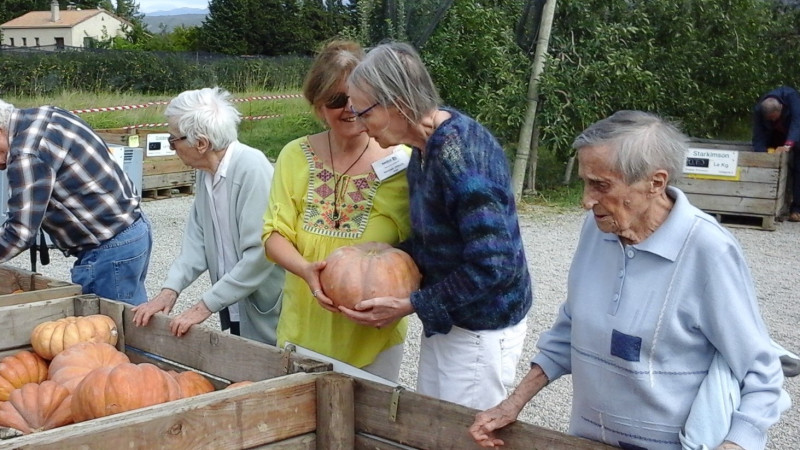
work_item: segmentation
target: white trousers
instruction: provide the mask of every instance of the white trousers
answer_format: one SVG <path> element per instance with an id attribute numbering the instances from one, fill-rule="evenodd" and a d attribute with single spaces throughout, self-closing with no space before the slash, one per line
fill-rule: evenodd
<path id="1" fill-rule="evenodd" d="M 523 319 L 520 323 L 504 329 L 472 331 L 454 326 L 448 334 L 421 338 L 417 391 L 422 394 L 481 410 L 491 408 L 504 400 L 515 381 L 516 370 L 524 345 L 527 328 L 527 320 Z"/>

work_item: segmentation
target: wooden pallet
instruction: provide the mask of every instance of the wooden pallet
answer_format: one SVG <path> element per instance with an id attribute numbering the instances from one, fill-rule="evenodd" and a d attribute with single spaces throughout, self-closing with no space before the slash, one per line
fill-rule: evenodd
<path id="1" fill-rule="evenodd" d="M 143 189 L 142 196 L 142 201 L 148 201 L 179 197 L 194 195 L 194 184 L 187 185 L 164 187 L 149 189 Z"/>
<path id="2" fill-rule="evenodd" d="M 733 214 L 728 212 L 724 213 L 719 212 L 707 211 L 710 214 L 714 216 L 719 223 L 725 226 L 733 228 L 748 228 L 759 229 L 769 231 L 774 231 L 776 228 L 776 217 L 772 215 L 761 215 Z"/>

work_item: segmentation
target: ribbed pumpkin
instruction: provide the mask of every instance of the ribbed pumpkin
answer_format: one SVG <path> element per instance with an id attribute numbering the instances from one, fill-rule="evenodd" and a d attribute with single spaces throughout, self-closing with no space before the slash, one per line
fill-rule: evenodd
<path id="1" fill-rule="evenodd" d="M 181 391 L 177 381 L 166 372 L 152 364 L 146 363 L 139 364 L 123 363 L 112 368 L 106 367 L 96 369 L 87 374 L 74 391 L 71 404 L 74 422 L 78 422 L 119 413 L 180 399 Z"/>
<path id="2" fill-rule="evenodd" d="M 333 251 L 326 259 L 326 266 L 320 274 L 320 280 L 323 291 L 336 305 L 351 308 L 362 300 L 385 296 L 392 296 L 401 298 L 408 297 L 410 293 L 419 288 L 421 275 L 415 263 L 408 254 L 385 243 L 377 242 L 368 242 L 349 246 L 341 247 Z"/>
<path id="3" fill-rule="evenodd" d="M 177 381 L 181 389 L 182 399 L 215 391 L 213 384 L 200 374 L 190 370 L 182 372 L 172 371 L 167 372 Z"/>
<path id="4" fill-rule="evenodd" d="M 225 389 L 234 389 L 240 387 L 248 386 L 254 383 L 253 381 L 244 380 L 244 381 L 235 382 L 228 385 Z"/>
<path id="5" fill-rule="evenodd" d="M 120 364 L 130 362 L 127 355 L 119 351 L 110 344 L 102 342 L 82 342 L 70 347 L 56 355 L 52 360 L 48 369 L 48 378 L 64 386 L 72 393 L 87 374 L 95 369 L 103 367 L 114 367 Z"/>
<path id="6" fill-rule="evenodd" d="M 25 434 L 51 429 L 72 423 L 71 404 L 71 397 L 66 388 L 50 380 L 45 380 L 39 384 L 29 383 L 12 392 L 7 402 L 0 403 L 0 425 L 16 429 Z"/>
<path id="7" fill-rule="evenodd" d="M 31 335 L 31 344 L 35 352 L 44 358 L 49 360 L 65 349 L 81 342 L 104 342 L 112 345 L 116 344 L 118 336 L 116 323 L 110 317 L 100 314 L 85 316 L 71 316 L 56 320 L 41 323 L 34 328 Z"/>
<path id="8" fill-rule="evenodd" d="M 19 388 L 28 383 L 39 383 L 47 378 L 48 369 L 47 362 L 35 353 L 28 351 L 21 351 L 15 354 L 5 357 L 0 360 L 0 401 L 7 401 L 12 391 Z"/>

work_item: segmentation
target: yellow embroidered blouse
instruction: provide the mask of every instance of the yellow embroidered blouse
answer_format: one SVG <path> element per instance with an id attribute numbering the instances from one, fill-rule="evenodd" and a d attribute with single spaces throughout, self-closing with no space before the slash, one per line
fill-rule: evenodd
<path id="1" fill-rule="evenodd" d="M 409 236 L 408 187 L 404 170 L 382 181 L 378 179 L 374 170 L 364 174 L 334 176 L 331 168 L 324 164 L 312 151 L 307 137 L 301 137 L 287 144 L 282 150 L 276 163 L 262 238 L 262 244 L 272 232 L 277 231 L 294 245 L 307 261 L 322 261 L 336 248 L 368 241 L 386 242 L 393 245 Z M 281 347 L 288 341 L 358 367 L 369 365 L 379 353 L 404 341 L 407 330 L 407 319 L 402 319 L 393 326 L 379 329 L 358 325 L 340 314 L 330 312 L 320 307 L 302 278 L 287 272 L 284 290 L 283 303 L 277 331 L 277 344 Z M 340 225 L 336 230 L 334 222 L 334 181 L 339 177 L 337 207 Z M 409 147 L 398 147 L 398 151 L 411 152 Z"/>

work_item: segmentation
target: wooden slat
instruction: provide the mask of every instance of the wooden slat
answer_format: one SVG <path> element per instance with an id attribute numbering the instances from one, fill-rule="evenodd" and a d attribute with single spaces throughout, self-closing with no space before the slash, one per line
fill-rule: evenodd
<path id="1" fill-rule="evenodd" d="M 188 333 L 179 338 L 172 335 L 169 328 L 170 317 L 162 313 L 158 313 L 152 317 L 147 327 L 138 327 L 133 324 L 133 314 L 130 305 L 125 305 L 123 324 L 126 345 L 153 353 L 186 366 L 232 381 L 240 381 L 244 380 L 257 381 L 300 371 L 313 372 L 330 370 L 330 365 L 292 354 L 287 354 L 275 347 L 258 342 L 199 326 L 192 327 Z"/>
<path id="2" fill-rule="evenodd" d="M 315 433 L 308 433 L 303 435 L 287 439 L 283 441 L 251 447 L 249 450 L 312 450 L 316 449 L 316 443 L 317 441 Z"/>
<path id="3" fill-rule="evenodd" d="M 411 447 L 405 446 L 392 442 L 376 438 L 372 436 L 361 434 L 356 434 L 355 441 L 354 450 L 405 450 L 413 448 Z"/>
<path id="4" fill-rule="evenodd" d="M 686 178 L 675 184 L 679 188 L 688 194 L 695 193 L 714 195 L 731 196 L 754 198 L 775 199 L 778 193 L 778 187 L 777 183 L 755 183 L 735 181 L 730 181 L 699 179 Z"/>
<path id="5" fill-rule="evenodd" d="M 93 420 L 16 438 L 0 443 L 0 449 L 27 448 L 62 450 L 72 448 L 148 449 L 237 449 L 250 448 L 307 434 L 316 430 L 316 374 L 296 374 L 234 389 L 220 391 Z"/>
<path id="6" fill-rule="evenodd" d="M 73 298 L 65 298 L 32 303 L 0 307 L 0 349 L 7 349 L 25 346 L 29 345 L 31 332 L 40 323 L 47 321 L 54 320 L 74 315 Z"/>
<path id="7" fill-rule="evenodd" d="M 177 172 L 194 171 L 193 169 L 182 162 L 178 156 L 164 156 L 159 158 L 153 157 L 149 158 L 143 162 L 143 176 L 164 174 Z"/>
<path id="8" fill-rule="evenodd" d="M 0 306 L 7 306 L 73 296 L 81 293 L 82 288 L 78 285 L 53 279 L 42 275 L 18 268 L 4 265 L 0 265 Z M 14 294 L 10 293 L 19 288 L 26 292 Z"/>
<path id="9" fill-rule="evenodd" d="M 715 211 L 727 214 L 760 215 L 776 215 L 780 208 L 781 201 L 773 199 L 761 199 L 742 197 L 732 197 L 694 193 L 695 194 L 686 194 L 692 204 L 705 211 Z"/>
<path id="10" fill-rule="evenodd" d="M 194 184 L 195 178 L 195 173 L 193 169 L 188 171 L 154 175 L 143 175 L 142 190 L 149 190 L 163 188 L 167 188 L 175 186 L 190 185 Z"/>
<path id="11" fill-rule="evenodd" d="M 780 171 L 776 169 L 753 167 L 739 167 L 739 180 L 731 180 L 734 181 L 760 183 L 778 183 L 784 171 Z M 675 183 L 677 185 L 685 180 L 690 180 L 703 179 L 699 177 L 691 177 L 684 175 L 676 180 Z M 727 180 L 712 180 L 715 181 L 729 181 Z"/>
<path id="12" fill-rule="evenodd" d="M 360 379 L 355 379 L 355 404 L 356 432 L 369 434 L 412 447 L 430 449 L 458 449 L 475 448 L 475 444 L 467 432 L 479 411 L 407 391 L 400 393 L 396 422 L 389 420 L 389 409 L 392 393 L 391 387 Z M 609 449 L 613 448 L 600 443 L 567 435 L 559 432 L 520 422 L 515 422 L 497 433 L 498 437 L 504 440 L 506 448 L 549 450 L 564 450 Z"/>
<path id="13" fill-rule="evenodd" d="M 317 450 L 329 450 L 350 449 L 354 447 L 355 432 L 354 423 L 354 405 L 353 378 L 338 373 L 317 379 L 317 434 L 320 444 Z"/>
<path id="14" fill-rule="evenodd" d="M 787 154 L 771 154 L 763 152 L 740 151 L 738 155 L 738 167 L 754 167 L 774 169 L 781 169 L 782 167 L 786 167 L 787 158 Z"/>

